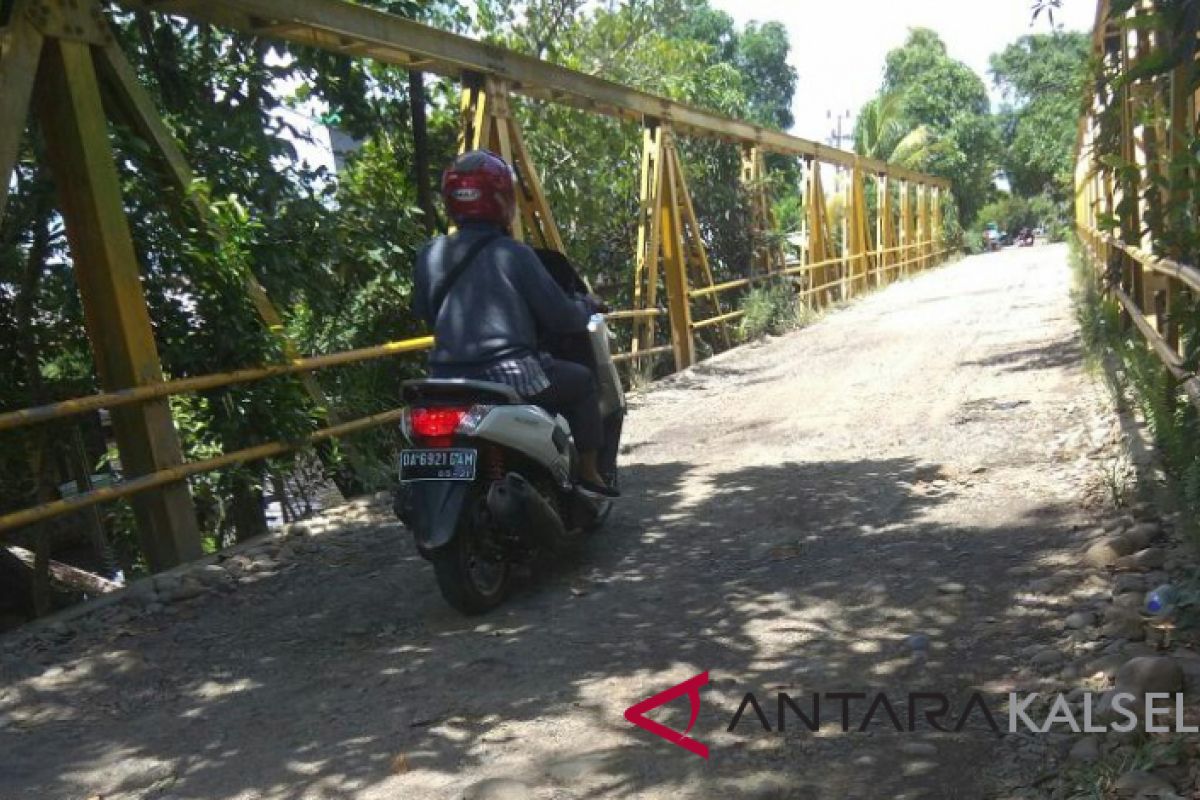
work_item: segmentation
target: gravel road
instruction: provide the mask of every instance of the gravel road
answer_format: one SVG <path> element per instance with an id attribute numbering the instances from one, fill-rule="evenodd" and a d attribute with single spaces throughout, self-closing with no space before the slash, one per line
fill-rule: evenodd
<path id="1" fill-rule="evenodd" d="M 904 724 L 910 692 L 942 692 L 960 709 L 973 692 L 1034 691 L 1040 679 L 1021 655 L 1062 630 L 1062 608 L 1019 600 L 1031 582 L 1074 574 L 1081 528 L 1095 518 L 1104 492 L 1096 452 L 1115 424 L 1103 390 L 1084 369 L 1068 295 L 1070 277 L 1065 246 L 1046 246 L 975 257 L 892 286 L 795 333 L 728 352 L 637 397 L 627 426 L 622 499 L 608 526 L 579 557 L 524 585 L 510 603 L 487 618 L 463 619 L 444 607 L 429 570 L 381 502 L 349 504 L 306 524 L 308 533 L 249 553 L 191 598 L 145 608 L 117 605 L 84 621 L 0 639 L 0 799 L 133 798 L 513 799 L 654 798 L 978 798 L 1021 767 L 1009 745 L 974 716 L 961 732 L 935 732 L 918 717 L 915 732 L 898 733 L 882 710 L 859 732 L 868 699 L 884 691 Z M 624 708 L 706 670 L 710 674 L 692 736 L 711 748 L 705 760 L 625 722 Z M 774 730 L 779 691 L 807 709 L 811 693 L 858 692 L 843 733 L 839 700 L 821 699 L 821 730 L 811 733 L 791 714 L 785 732 L 766 732 L 750 708 L 731 732 L 730 719 L 750 691 Z M 687 726 L 685 698 L 650 715 L 678 729 Z"/>

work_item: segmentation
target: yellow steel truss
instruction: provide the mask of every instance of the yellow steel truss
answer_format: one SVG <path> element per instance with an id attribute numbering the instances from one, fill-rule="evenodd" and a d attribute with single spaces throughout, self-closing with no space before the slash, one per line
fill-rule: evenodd
<path id="1" fill-rule="evenodd" d="M 1099 0 L 1092 41 L 1093 56 L 1120 78 L 1111 97 L 1089 91 L 1079 125 L 1076 144 L 1075 189 L 1075 222 L 1080 241 L 1093 260 L 1099 287 L 1119 303 L 1122 325 L 1139 332 L 1173 379 L 1166 388 L 1171 403 L 1182 391 L 1194 406 L 1200 407 L 1200 377 L 1181 340 L 1177 298 L 1200 293 L 1200 269 L 1183 260 L 1192 254 L 1164 233 L 1173 213 L 1187 210 L 1189 169 L 1181 157 L 1193 139 L 1200 117 L 1195 82 L 1200 66 L 1194 59 L 1176 59 L 1171 36 L 1151 14 L 1149 4 L 1139 2 L 1118 11 L 1108 0 Z M 1138 74 L 1137 67 L 1162 59 L 1175 65 L 1167 72 Z M 1115 130 L 1101 130 L 1101 115 L 1107 113 L 1115 116 Z"/>
<path id="2" fill-rule="evenodd" d="M 682 164 L 669 125 L 658 124 L 646 126 L 643 133 L 643 147 L 638 228 L 638 240 L 633 293 L 635 310 L 656 309 L 660 277 L 666 288 L 671 339 L 677 369 L 686 368 L 696 361 L 690 300 L 692 282 L 688 274 L 694 275 L 702 286 L 713 287 L 713 277 Z M 635 320 L 634 349 L 644 351 L 653 347 L 655 324 L 654 316 L 643 316 Z M 722 314 L 716 293 L 708 295 L 717 316 Z"/>
<path id="3" fill-rule="evenodd" d="M 875 275 L 887 264 L 909 265 L 913 248 L 927 245 L 938 221 L 920 223 L 927 243 L 919 243 L 909 204 L 908 182 L 947 188 L 947 182 L 588 76 L 341 0 L 120 0 L 125 6 L 174 13 L 265 36 L 462 79 L 462 147 L 486 147 L 500 153 L 515 168 L 520 193 L 516 235 L 539 247 L 564 250 L 562 239 L 508 98 L 513 93 L 644 123 L 633 309 L 613 316 L 634 320 L 633 352 L 622 359 L 653 354 L 665 348 L 654 343 L 662 289 L 676 369 L 696 361 L 695 329 L 719 325 L 727 345 L 727 322 L 742 312 L 722 310 L 720 292 L 799 273 L 806 300 L 818 306 L 865 288 L 871 272 L 871 249 L 863 180 L 873 173 L 884 188 L 877 222 Z M 321 359 L 303 359 L 285 342 L 287 364 L 164 383 L 108 135 L 108 119 L 124 123 L 148 143 L 152 158 L 178 193 L 187 194 L 193 178 L 184 156 L 138 84 L 104 19 L 99 0 L 14 0 L 0 36 L 0 184 L 8 185 L 32 103 L 56 185 L 103 395 L 9 413 L 3 416 L 6 428 L 110 407 L 127 483 L 0 517 L 0 531 L 113 498 L 132 496 L 144 550 L 153 569 L 162 568 L 199 554 L 199 534 L 184 478 L 211 469 L 280 453 L 292 446 L 275 442 L 185 465 L 170 413 L 167 396 L 200 387 L 224 386 L 273 374 L 298 374 L 320 406 L 326 406 L 317 382 L 307 374 Z M 771 243 L 756 252 L 751 276 L 716 285 L 675 141 L 674 132 L 716 137 L 743 147 L 743 176 L 751 190 L 757 241 Z M 785 265 L 766 191 L 765 152 L 805 158 L 807 264 Z M 843 257 L 837 257 L 820 169 L 824 163 L 851 169 Z M 322 357 L 347 363 L 428 347 L 428 338 Z M 282 334 L 282 321 L 253 275 L 245 275 L 246 290 L 268 327 Z M 394 421 L 395 411 L 334 425 L 312 435 L 314 441 Z M 903 252 L 897 261 L 890 180 L 900 181 Z M 694 323 L 691 300 L 702 297 L 715 315 Z M 0 195 L 0 219 L 8 196 Z"/>
<path id="4" fill-rule="evenodd" d="M 751 233 L 753 248 L 751 270 L 769 274 L 783 269 L 785 259 L 773 210 L 769 196 L 766 164 L 762 148 L 755 145 L 742 145 L 741 182 L 750 199 L 751 215 Z"/>
<path id="5" fill-rule="evenodd" d="M 808 273 L 808 285 L 803 288 L 813 293 L 809 295 L 811 303 L 816 306 L 828 305 L 834 298 L 834 283 L 839 274 L 839 265 L 829 263 L 834 253 L 833 240 L 821 171 L 821 163 L 812 158 L 807 161 L 805 198 L 808 235 L 808 264 L 823 264 Z"/>
<path id="6" fill-rule="evenodd" d="M 0 58 L 0 86 L 6 90 L 4 104 L 13 114 L 0 118 L 0 181 L 7 187 L 31 96 L 47 152 L 47 161 L 56 186 L 100 383 L 108 391 L 159 383 L 163 378 L 148 309 L 141 288 L 138 264 L 125 211 L 107 125 L 96 61 L 110 40 L 100 18 L 76 8 L 75 17 L 47 19 L 33 12 L 32 2 L 18 0 L 13 11 L 14 28 Z M 201 555 L 200 535 L 186 482 L 174 481 L 138 495 L 134 502 L 143 551 L 152 567 L 160 568 Z M 125 471 L 133 477 L 179 466 L 184 460 L 166 399 L 155 399 L 136 406 L 113 409 L 111 416 Z"/>
<path id="7" fill-rule="evenodd" d="M 488 149 L 502 156 L 512 167 L 516 176 L 518 211 L 513 227 L 513 237 L 522 241 L 528 238 L 532 246 L 566 252 L 552 212 L 546 199 L 540 178 L 526 147 L 518 122 L 513 116 L 508 99 L 510 90 L 506 82 L 492 77 L 470 75 L 464 84 L 462 95 L 462 124 L 460 138 L 460 152 L 475 149 Z"/>
<path id="8" fill-rule="evenodd" d="M 868 232 L 868 215 L 865 190 L 861 167 L 856 163 L 848 175 L 846 210 L 846 239 L 848 295 L 856 294 L 868 288 L 869 259 L 868 254 L 871 248 L 870 236 Z"/>

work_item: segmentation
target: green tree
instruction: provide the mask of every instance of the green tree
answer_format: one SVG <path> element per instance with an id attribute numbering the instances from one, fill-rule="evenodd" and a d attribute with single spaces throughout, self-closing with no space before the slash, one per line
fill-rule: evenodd
<path id="1" fill-rule="evenodd" d="M 1073 156 L 1083 84 L 1089 68 L 1090 37 L 1084 33 L 1058 31 L 1050 34 L 1026 35 L 991 57 L 990 70 L 995 85 L 1003 90 L 1004 102 L 1000 114 L 1003 145 L 1001 164 L 1015 193 L 1028 196 L 1047 191 L 1060 202 L 1066 202 L 1072 181 Z"/>
<path id="2" fill-rule="evenodd" d="M 854 130 L 854 149 L 858 154 L 884 160 L 891 160 L 898 146 L 909 132 L 902 117 L 902 96 L 898 93 L 885 93 L 872 98 L 862 108 L 857 118 Z"/>
<path id="3" fill-rule="evenodd" d="M 888 134 L 888 144 L 899 135 L 887 156 L 900 159 L 905 166 L 952 180 L 960 218 L 970 220 L 990 195 L 999 148 L 999 136 L 984 83 L 968 66 L 950 57 L 941 39 L 932 29 L 912 28 L 904 45 L 887 53 L 880 97 L 896 97 L 897 108 L 884 115 L 879 97 L 865 105 L 856 124 L 856 139 L 884 153 L 883 132 Z"/>
<path id="4" fill-rule="evenodd" d="M 749 106 L 748 120 L 787 131 L 794 122 L 791 105 L 798 81 L 797 72 L 787 61 L 790 47 L 786 29 L 780 22 L 750 22 L 738 36 L 734 63 L 742 76 Z"/>
<path id="5" fill-rule="evenodd" d="M 788 43 L 782 27 L 771 23 L 738 30 L 729 15 L 711 8 L 705 0 L 671 0 L 593 7 L 557 28 L 557 38 L 545 47 L 549 58 L 572 68 L 733 116 L 772 126 L 789 124 L 796 74 L 787 62 Z M 571 257 L 616 306 L 627 304 L 630 285 L 630 254 L 635 248 L 641 133 L 637 126 L 552 105 L 523 101 L 517 104 L 528 146 L 541 174 Z M 712 265 L 718 277 L 742 275 L 751 260 L 746 201 L 739 187 L 740 155 L 736 147 L 713 140 L 680 139 L 681 152 Z M 501 27 L 483 32 L 485 38 L 530 51 L 532 39 L 512 34 L 505 19 L 526 19 L 526 10 L 538 3 L 489 0 L 489 11 L 479 18 Z"/>

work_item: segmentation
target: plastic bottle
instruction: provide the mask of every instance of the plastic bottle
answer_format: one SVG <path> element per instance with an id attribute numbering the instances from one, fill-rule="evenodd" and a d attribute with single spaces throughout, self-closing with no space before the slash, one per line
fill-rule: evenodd
<path id="1" fill-rule="evenodd" d="M 1144 613 L 1154 617 L 1164 617 L 1169 616 L 1173 613 L 1176 601 L 1176 593 L 1174 587 L 1169 584 L 1163 584 L 1147 592 L 1144 603 Z"/>

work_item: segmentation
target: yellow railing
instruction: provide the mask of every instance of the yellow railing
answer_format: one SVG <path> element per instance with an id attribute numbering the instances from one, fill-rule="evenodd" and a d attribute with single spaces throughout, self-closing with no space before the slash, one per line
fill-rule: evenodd
<path id="1" fill-rule="evenodd" d="M 1139 3 L 1123 10 L 1113 8 L 1110 0 L 1099 0 L 1092 42 L 1094 59 L 1105 62 L 1105 73 L 1121 79 L 1089 83 L 1079 124 L 1076 147 L 1075 182 L 1075 227 L 1079 240 L 1093 264 L 1104 291 L 1119 302 L 1123 326 L 1134 326 L 1192 403 L 1200 408 L 1200 384 L 1193 365 L 1185 357 L 1177 311 L 1181 301 L 1190 303 L 1200 290 L 1200 268 L 1156 255 L 1147 250 L 1156 242 L 1170 249 L 1172 217 L 1188 216 L 1190 184 L 1196 177 L 1194 167 L 1188 167 L 1198 111 L 1194 80 L 1198 65 L 1174 58 L 1163 24 L 1150 7 Z M 1164 66 L 1158 74 L 1141 69 L 1162 57 Z"/>
<path id="2" fill-rule="evenodd" d="M 1129 291 L 1120 279 L 1104 287 L 1118 302 L 1127 320 L 1133 324 L 1159 359 L 1185 392 L 1192 403 L 1200 408 L 1200 378 L 1187 364 L 1182 354 L 1178 323 L 1171 317 L 1168 298 L 1185 287 L 1190 292 L 1200 292 L 1200 270 L 1192 266 L 1154 256 L 1094 228 L 1080 227 L 1077 231 L 1080 243 L 1096 266 L 1114 264 L 1124 268 L 1124 262 L 1137 266 L 1131 271 Z M 1152 308 L 1146 311 L 1137 298 L 1148 295 L 1147 274 L 1168 282 L 1165 287 L 1160 284 L 1150 293 Z"/>
<path id="3" fill-rule="evenodd" d="M 422 351 L 432 346 L 433 338 L 426 336 L 322 356 L 295 359 L 288 363 L 162 382 L 115 392 L 103 393 L 0 414 L 0 432 L 40 424 L 105 408 L 113 408 L 270 378 Z M 98 488 L 69 497 L 0 515 L 0 533 L 74 512 L 90 506 L 131 496 L 203 473 L 284 454 L 322 441 L 399 421 L 401 409 L 394 409 L 319 429 L 296 441 L 275 441 L 234 451 L 211 458 L 161 469 L 125 480 L 116 485 Z"/>
<path id="4" fill-rule="evenodd" d="M 14 430 L 105 409 L 110 409 L 176 396 L 218 389 L 283 376 L 300 374 L 429 350 L 434 340 L 429 335 L 339 353 L 291 359 L 286 363 L 160 382 L 113 392 L 100 393 L 8 412 L 0 413 L 0 432 Z M 72 513 L 94 505 L 124 498 L 208 472 L 281 455 L 327 440 L 398 422 L 402 410 L 397 408 L 318 429 L 298 440 L 273 441 L 133 477 L 116 484 L 0 515 L 0 533 Z M 692 299 L 790 276 L 807 274 L 823 268 L 846 265 L 848 259 L 843 257 L 810 264 L 788 266 L 778 272 L 730 281 L 690 292 Z M 873 267 L 860 278 L 880 277 L 888 272 L 923 262 L 933 263 L 948 251 L 931 254 L 925 248 L 933 243 L 919 243 L 906 248 L 918 253 L 894 264 Z M 632 321 L 668 315 L 665 309 L 615 310 L 606 316 L 611 321 Z M 614 361 L 621 363 L 673 352 L 673 345 L 663 345 L 613 355 Z M 797 295 L 807 301 L 820 291 L 846 286 L 851 276 L 845 275 L 823 285 L 799 289 Z M 702 329 L 742 317 L 745 311 L 739 310 L 692 322 L 692 329 Z M 1200 273 L 1191 270 L 1196 286 L 1200 290 Z M 872 257 L 886 251 L 872 251 Z M 902 251 L 904 246 L 888 250 Z"/>
<path id="5" fill-rule="evenodd" d="M 822 293 L 833 294 L 836 289 L 839 300 L 848 300 L 873 287 L 878 288 L 888 280 L 889 273 L 915 266 L 922 269 L 934 266 L 951 250 L 945 249 L 934 251 L 935 243 L 931 240 L 910 245 L 871 250 L 864 255 L 853 256 L 845 255 L 809 264 L 785 263 L 784 268 L 777 271 L 729 281 L 693 290 L 688 294 L 693 299 L 717 295 L 787 277 L 799 276 L 801 283 L 812 280 L 813 273 L 834 268 L 835 277 L 817 285 L 802 286 L 796 289 L 797 297 L 808 306 L 818 308 L 828 304 L 820 298 Z M 745 310 L 735 310 L 690 322 L 692 329 L 698 330 L 739 319 L 745 315 Z M 851 262 L 865 259 L 871 263 L 865 271 L 855 275 L 850 268 Z M 885 263 L 884 255 L 907 252 L 913 254 L 892 263 Z"/>
<path id="6" fill-rule="evenodd" d="M 677 136 L 709 136 L 742 148 L 743 182 L 754 195 L 754 236 L 774 230 L 765 178 L 766 154 L 797 158 L 805 164 L 807 220 L 816 265 L 787 266 L 778 247 L 756 247 L 752 270 L 770 278 L 805 273 L 798 293 L 811 304 L 822 301 L 818 294 L 840 284 L 848 295 L 866 287 L 875 254 L 918 251 L 912 260 L 924 267 L 934 259 L 930 241 L 940 233 L 939 204 L 948 181 L 652 95 L 341 0 L 177 0 L 165 5 L 123 0 L 127 6 L 169 13 L 355 57 L 365 57 L 452 77 L 460 83 L 462 149 L 485 147 L 499 151 L 514 168 L 521 188 L 514 237 L 563 251 L 560 232 L 509 100 L 516 94 L 639 122 L 643 140 L 633 310 L 615 312 L 610 319 L 632 323 L 631 351 L 614 356 L 620 363 L 673 352 L 677 369 L 693 364 L 695 331 L 724 325 L 742 314 L 720 308 L 719 295 L 763 279 L 750 277 L 692 291 L 691 283 L 712 284 L 712 273 L 676 143 Z M 127 214 L 118 161 L 106 132 L 114 122 L 138 137 L 179 200 L 193 204 L 204 234 L 219 242 L 225 234 L 190 192 L 194 180 L 188 162 L 104 18 L 87 3 L 65 3 L 50 17 L 37 13 L 38 0 L 14 0 L 0 30 L 0 77 L 0 129 L 0 184 L 8 186 L 27 123 L 30 97 L 61 97 L 61 102 L 35 104 L 46 167 L 54 179 L 75 273 L 92 343 L 103 393 L 0 414 L 0 432 L 114 408 L 114 438 L 130 478 L 123 483 L 0 515 L 0 533 L 108 501 L 131 497 L 149 566 L 157 570 L 200 554 L 201 530 L 184 480 L 199 473 L 282 454 L 310 444 L 395 422 L 398 409 L 346 421 L 335 418 L 297 441 L 268 442 L 199 461 L 185 463 L 167 398 L 287 375 L 300 379 L 317 409 L 328 406 L 313 373 L 323 369 L 420 351 L 432 345 L 428 337 L 302 359 L 287 342 L 282 364 L 165 381 Z M 826 245 L 836 239 L 821 184 L 822 169 L 844 171 L 848 205 L 846 255 L 829 260 Z M 282 318 L 249 268 L 242 279 L 266 326 L 279 327 Z M 879 191 L 876 244 L 908 243 L 902 247 L 871 251 L 865 188 L 871 180 Z M 712 318 L 691 320 L 693 300 L 707 297 L 715 307 Z M 670 345 L 655 340 L 660 316 L 669 328 Z M 874 263 L 877 274 L 903 268 L 899 265 Z M 0 189 L 0 220 L 9 194 Z"/>

